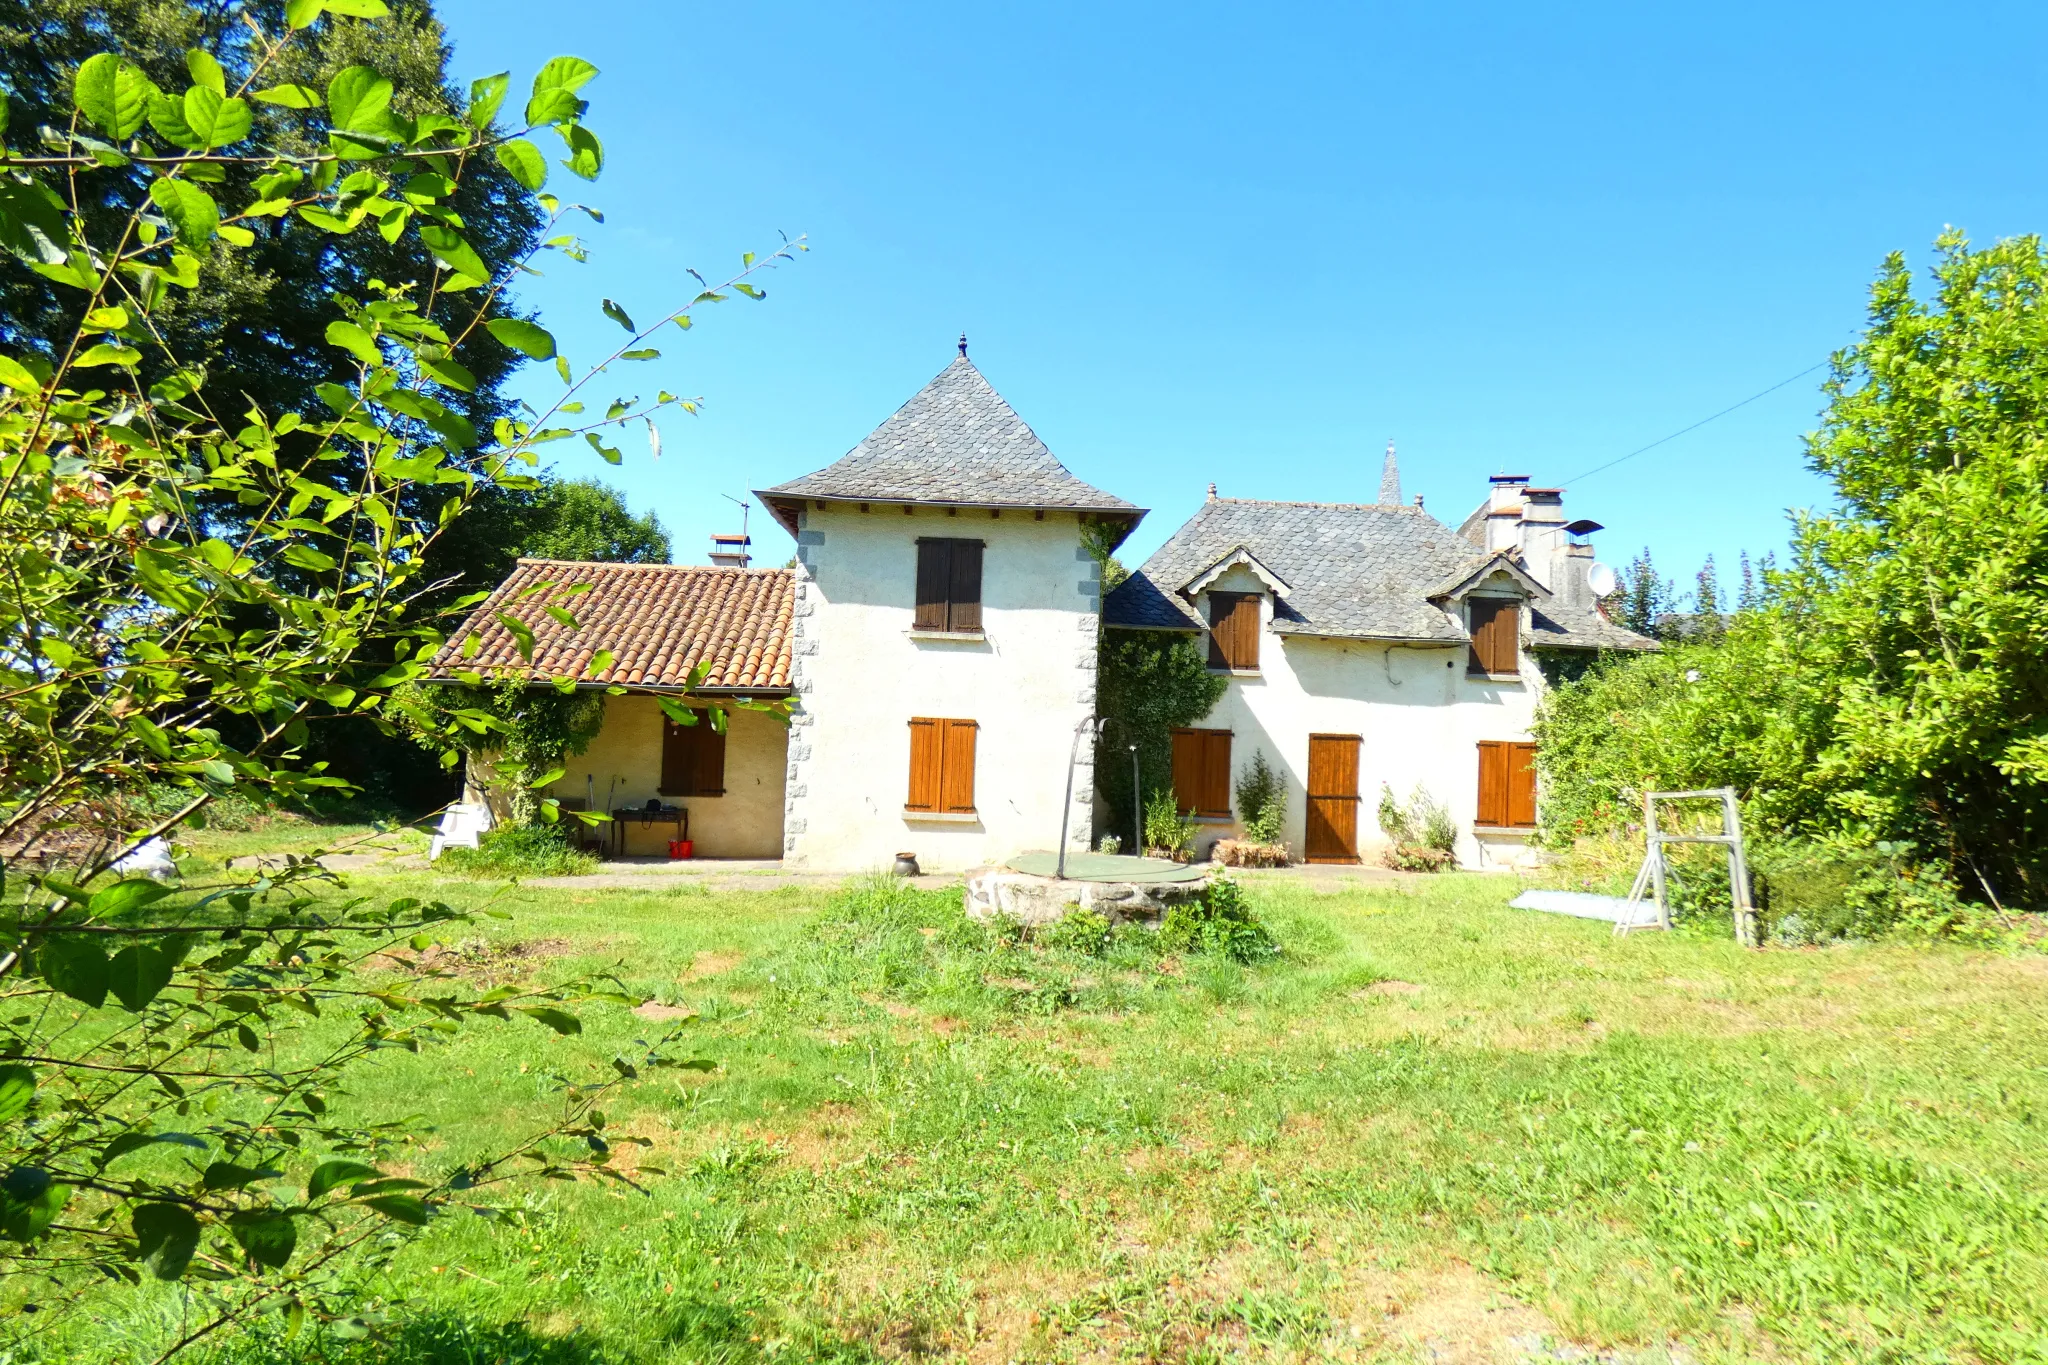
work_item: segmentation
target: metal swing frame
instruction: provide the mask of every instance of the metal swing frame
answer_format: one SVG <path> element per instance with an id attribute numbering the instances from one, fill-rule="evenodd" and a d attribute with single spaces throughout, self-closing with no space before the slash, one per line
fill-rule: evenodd
<path id="1" fill-rule="evenodd" d="M 1758 948 L 1760 935 L 1744 850 L 1737 797 L 1733 787 L 1719 789 L 1644 793 L 1645 857 L 1614 930 L 1617 937 L 1641 929 L 1671 929 L 1670 905 L 1667 884 L 1670 873 L 1664 849 L 1671 844 L 1711 844 L 1726 847 L 1736 941 L 1746 948 Z M 1717 834 L 1663 833 L 1658 819 L 1659 803 L 1669 803 L 1715 799 L 1721 806 L 1722 830 Z M 1654 893 L 1655 919 L 1642 919 L 1640 912 L 1646 892 Z"/>

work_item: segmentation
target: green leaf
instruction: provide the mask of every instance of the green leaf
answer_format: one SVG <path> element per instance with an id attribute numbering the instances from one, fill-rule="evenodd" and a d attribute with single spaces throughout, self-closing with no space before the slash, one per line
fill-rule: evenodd
<path id="1" fill-rule="evenodd" d="M 536 94 L 549 89 L 563 89 L 574 92 L 600 73 L 597 67 L 583 59 L 571 56 L 558 56 L 549 60 L 534 77 L 533 90 Z"/>
<path id="2" fill-rule="evenodd" d="M 24 1242 L 32 1241 L 43 1233 L 69 1199 L 70 1186 L 53 1181 L 49 1173 L 38 1167 L 16 1166 L 0 1182 L 0 1232 L 12 1239 Z"/>
<path id="3" fill-rule="evenodd" d="M 105 343 L 97 343 L 72 360 L 73 366 L 82 368 L 112 365 L 131 368 L 140 363 L 141 355 L 138 350 L 124 345 Z"/>
<path id="4" fill-rule="evenodd" d="M 558 130 L 570 152 L 570 158 L 563 163 L 576 175 L 587 180 L 597 180 L 603 165 L 602 145 L 596 135 L 580 124 L 558 125 Z"/>
<path id="5" fill-rule="evenodd" d="M 163 138 L 182 148 L 193 151 L 202 151 L 207 148 L 203 137 L 186 122 L 185 100 L 152 88 L 148 98 L 149 122 Z"/>
<path id="6" fill-rule="evenodd" d="M 204 249 L 216 233 L 219 217 L 218 204 L 204 191 L 182 179 L 158 179 L 150 185 L 150 197 L 171 224 L 180 242 L 194 249 Z"/>
<path id="7" fill-rule="evenodd" d="M 600 674 L 610 669 L 616 661 L 616 655 L 610 649 L 600 649 L 592 655 L 587 667 L 591 674 Z"/>
<path id="8" fill-rule="evenodd" d="M 274 1170 L 242 1166 L 224 1161 L 216 1161 L 208 1165 L 202 1174 L 202 1187 L 208 1191 L 242 1188 L 258 1180 L 276 1178 L 280 1173 Z"/>
<path id="9" fill-rule="evenodd" d="M 117 952 L 108 965 L 109 988 L 120 1003 L 131 1012 L 140 1013 L 170 982 L 174 965 L 165 953 L 153 946 L 134 944 Z"/>
<path id="10" fill-rule="evenodd" d="M 506 613 L 497 613 L 496 619 L 514 638 L 523 660 L 530 663 L 533 657 L 535 646 L 533 633 L 526 623 Z"/>
<path id="11" fill-rule="evenodd" d="M 117 917 L 171 895 L 170 889 L 148 878 L 129 878 L 105 887 L 93 895 L 88 904 L 88 913 L 98 919 Z"/>
<path id="12" fill-rule="evenodd" d="M 201 49 L 191 49 L 186 54 L 186 63 L 188 71 L 196 85 L 210 90 L 217 95 L 225 97 L 227 93 L 225 73 L 219 63 L 212 55 Z"/>
<path id="13" fill-rule="evenodd" d="M 519 185 L 530 191 L 539 191 L 544 186 L 547 176 L 547 165 L 538 148 L 525 139 L 516 139 L 499 145 L 495 150 L 495 157 Z"/>
<path id="14" fill-rule="evenodd" d="M 349 17 L 368 19 L 384 18 L 389 16 L 389 10 L 384 0 L 325 0 L 324 9 L 331 14 Z"/>
<path id="15" fill-rule="evenodd" d="M 553 89 L 532 97 L 525 109 L 526 121 L 529 127 L 560 126 L 579 118 L 584 110 L 584 103 L 573 93 L 565 90 Z"/>
<path id="16" fill-rule="evenodd" d="M 295 1221 L 288 1214 L 265 1210 L 244 1210 L 230 1216 L 228 1223 L 230 1233 L 247 1254 L 260 1265 L 275 1269 L 282 1268 L 289 1260 L 295 1248 L 297 1233 Z"/>
<path id="17" fill-rule="evenodd" d="M 260 102 L 287 108 L 306 110 L 321 108 L 325 103 L 320 91 L 308 86 L 294 83 L 286 83 L 280 85 L 252 92 L 250 98 Z"/>
<path id="18" fill-rule="evenodd" d="M 422 355 L 417 358 L 421 368 L 444 385 L 465 392 L 475 392 L 476 380 L 471 371 L 449 357 L 431 357 Z"/>
<path id="19" fill-rule="evenodd" d="M 239 97 L 226 97 L 202 84 L 189 89 L 184 96 L 184 122 L 207 149 L 227 146 L 242 139 L 250 130 L 252 118 L 248 103 Z"/>
<path id="20" fill-rule="evenodd" d="M 419 236 L 428 249 L 444 266 L 481 284 L 491 279 L 491 272 L 470 245 L 454 230 L 440 224 L 424 223 L 419 227 Z"/>
<path id="21" fill-rule="evenodd" d="M 481 130 L 489 126 L 500 108 L 509 89 L 509 73 L 501 72 L 472 82 L 470 89 L 470 102 L 467 118 L 472 127 Z"/>
<path id="22" fill-rule="evenodd" d="M 556 343 L 551 334 L 536 324 L 515 318 L 491 319 L 486 325 L 491 335 L 501 343 L 534 359 L 547 360 L 556 356 Z"/>
<path id="23" fill-rule="evenodd" d="M 109 968 L 105 953 L 89 935 L 59 933 L 45 938 L 36 952 L 37 971 L 53 989 L 92 1008 L 97 1008 L 104 1004 L 109 984 Z"/>
<path id="24" fill-rule="evenodd" d="M 336 320 L 328 325 L 324 336 L 328 343 L 348 350 L 365 364 L 374 367 L 384 364 L 384 358 L 372 336 L 359 325 L 343 320 Z"/>
<path id="25" fill-rule="evenodd" d="M 359 1161 L 343 1158 L 331 1158 L 318 1165 L 309 1180 L 307 1187 L 307 1201 L 311 1202 L 339 1186 L 379 1174 L 374 1167 Z"/>
<path id="26" fill-rule="evenodd" d="M 607 298 L 602 300 L 602 310 L 605 315 L 617 323 L 629 333 L 637 332 L 637 328 L 630 317 L 618 303 Z"/>
<path id="27" fill-rule="evenodd" d="M 574 93 L 597 74 L 597 68 L 582 59 L 571 57 L 558 57 L 549 61 L 535 77 L 532 96 L 526 108 L 525 119 L 530 127 L 579 118 L 584 106 Z"/>
<path id="28" fill-rule="evenodd" d="M 9 1122 L 26 1112 L 33 1098 L 36 1086 L 33 1070 L 25 1065 L 12 1064 L 0 1067 L 0 1123 Z"/>
<path id="29" fill-rule="evenodd" d="M 393 88 L 392 83 L 370 67 L 358 65 L 346 68 L 335 75 L 327 86 L 327 102 L 334 127 L 346 131 L 377 133 L 388 127 Z"/>
<path id="30" fill-rule="evenodd" d="M 618 449 L 610 447 L 604 445 L 595 432 L 590 432 L 585 434 L 586 441 L 596 453 L 608 463 L 614 465 L 620 464 L 622 460 L 622 454 Z"/>
<path id="31" fill-rule="evenodd" d="M 168 1204 L 146 1204 L 136 1207 L 131 1216 L 131 1226 L 137 1239 L 139 1259 L 157 1279 L 171 1281 L 182 1277 L 199 1246 L 201 1231 L 195 1216 L 184 1207 Z"/>
<path id="32" fill-rule="evenodd" d="M 542 1006 L 518 1007 L 520 1012 L 543 1023 L 559 1034 L 566 1035 L 579 1034 L 582 1030 L 581 1022 L 577 1017 L 563 1010 Z"/>
<path id="33" fill-rule="evenodd" d="M 325 7 L 323 0 L 288 0 L 285 9 L 285 17 L 288 28 L 295 31 L 309 27 L 318 19 Z"/>
<path id="34" fill-rule="evenodd" d="M 17 361 L 9 357 L 0 356 L 0 385 L 25 393 L 31 394 L 40 393 L 41 385 L 29 371 Z"/>
<path id="35" fill-rule="evenodd" d="M 429 1213 L 425 1204 L 416 1196 L 396 1194 L 375 1197 L 363 1201 L 367 1206 L 395 1220 L 422 1227 L 428 1222 Z"/>
<path id="36" fill-rule="evenodd" d="M 0 246 L 32 263 L 51 264 L 66 261 L 67 253 L 62 243 L 68 239 L 65 202 L 44 184 L 23 182 L 9 177 L 0 177 Z"/>
<path id="37" fill-rule="evenodd" d="M 111 53 L 99 53 L 82 63 L 74 80 L 74 101 L 78 110 L 115 140 L 126 140 L 139 131 L 148 115 L 155 86 L 138 66 Z"/>

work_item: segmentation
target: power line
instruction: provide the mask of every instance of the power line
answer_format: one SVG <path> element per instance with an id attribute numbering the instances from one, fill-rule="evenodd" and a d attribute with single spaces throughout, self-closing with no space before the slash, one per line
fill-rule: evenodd
<path id="1" fill-rule="evenodd" d="M 1768 395 L 1828 365 L 1830 361 L 1822 361 L 1729 407 L 1616 459 L 1565 481 L 1568 486 L 1609 469 L 1700 428 Z"/>

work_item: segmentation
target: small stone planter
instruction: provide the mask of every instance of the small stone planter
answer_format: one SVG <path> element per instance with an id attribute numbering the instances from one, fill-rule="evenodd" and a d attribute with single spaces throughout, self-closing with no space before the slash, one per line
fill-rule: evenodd
<path id="1" fill-rule="evenodd" d="M 1200 899 L 1208 887 L 1208 879 L 1148 882 L 1101 882 L 1057 879 L 990 867 L 970 873 L 965 882 L 965 911 L 970 918 L 985 922 L 1004 918 L 1030 929 L 1050 925 L 1076 910 L 1091 910 L 1114 922 L 1131 921 L 1156 924 L 1171 907 Z"/>

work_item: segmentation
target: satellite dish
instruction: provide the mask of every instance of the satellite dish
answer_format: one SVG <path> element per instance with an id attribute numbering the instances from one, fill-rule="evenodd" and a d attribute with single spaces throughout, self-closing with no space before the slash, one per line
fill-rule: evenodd
<path id="1" fill-rule="evenodd" d="M 1620 585 L 1620 581 L 1614 569 L 1603 563 L 1595 562 L 1590 566 L 1587 580 L 1589 588 L 1597 598 L 1605 598 L 1616 592 Z"/>

